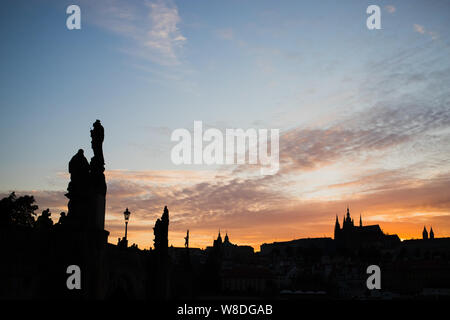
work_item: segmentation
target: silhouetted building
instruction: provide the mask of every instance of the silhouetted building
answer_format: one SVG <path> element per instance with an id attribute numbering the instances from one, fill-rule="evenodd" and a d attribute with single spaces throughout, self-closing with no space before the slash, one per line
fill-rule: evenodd
<path id="1" fill-rule="evenodd" d="M 320 250 L 321 253 L 329 253 L 334 251 L 335 245 L 333 239 L 326 237 L 321 238 L 306 238 L 280 242 L 275 242 L 268 244 L 265 243 L 260 246 L 260 251 L 262 255 L 273 255 L 289 257 L 289 256 L 293 256 L 302 249 Z"/>
<path id="2" fill-rule="evenodd" d="M 346 217 L 344 215 L 342 227 L 341 229 L 337 215 L 336 218 L 334 233 L 334 238 L 337 248 L 342 248 L 349 249 L 370 246 L 381 246 L 390 247 L 398 245 L 401 242 L 397 235 L 385 235 L 379 225 L 373 225 L 363 226 L 361 215 L 359 226 L 355 226 L 350 214 L 349 208 L 347 208 Z"/>
<path id="3" fill-rule="evenodd" d="M 253 247 L 244 245 L 237 245 L 230 242 L 227 232 L 223 241 L 219 230 L 218 237 L 213 242 L 213 247 L 207 247 L 206 250 L 207 254 L 213 250 L 215 250 L 220 253 L 221 258 L 224 260 L 239 260 L 241 261 L 250 259 L 254 253 Z"/>

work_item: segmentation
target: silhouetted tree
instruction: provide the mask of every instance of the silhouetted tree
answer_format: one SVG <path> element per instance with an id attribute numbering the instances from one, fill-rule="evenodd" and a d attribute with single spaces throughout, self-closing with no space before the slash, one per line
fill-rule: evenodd
<path id="1" fill-rule="evenodd" d="M 25 195 L 26 196 L 17 197 L 13 191 L 8 197 L 3 198 L 0 202 L 0 225 L 2 226 L 17 225 L 30 227 L 34 226 L 35 220 L 34 216 L 37 214 L 35 212 L 38 208 L 38 206 L 34 204 L 35 200 L 33 196 Z"/>

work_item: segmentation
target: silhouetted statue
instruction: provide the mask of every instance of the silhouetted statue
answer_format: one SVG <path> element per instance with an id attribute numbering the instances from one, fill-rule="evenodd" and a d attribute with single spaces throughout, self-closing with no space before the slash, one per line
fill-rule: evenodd
<path id="1" fill-rule="evenodd" d="M 169 212 L 167 206 L 165 206 L 164 211 L 161 218 L 156 221 L 154 229 L 154 242 L 156 265 L 155 280 L 156 286 L 156 292 L 158 297 L 163 299 L 167 299 L 168 287 L 168 236 L 169 216 Z"/>
<path id="2" fill-rule="evenodd" d="M 184 238 L 185 240 L 185 248 L 189 248 L 189 228 L 187 231 L 186 237 Z"/>
<path id="3" fill-rule="evenodd" d="M 66 214 L 65 212 L 61 212 L 60 215 L 60 217 L 57 224 L 59 225 L 63 225 L 65 222 L 66 218 Z"/>
<path id="4" fill-rule="evenodd" d="M 189 248 L 189 230 L 187 230 L 187 234 L 185 238 L 184 237 L 185 241 L 185 248 Z"/>
<path id="5" fill-rule="evenodd" d="M 161 219 L 157 219 L 154 229 L 154 244 L 155 250 L 156 250 L 161 254 L 167 254 L 168 246 L 168 236 L 169 216 L 169 212 L 166 205 L 165 205 L 164 210 Z"/>
<path id="6" fill-rule="evenodd" d="M 91 192 L 92 218 L 90 224 L 93 228 L 104 230 L 105 208 L 105 200 L 107 188 L 104 173 L 105 169 L 104 164 L 104 159 L 102 146 L 104 139 L 104 129 L 99 120 L 96 120 L 91 131 L 91 144 L 94 154 L 94 155 L 91 159 L 90 165 L 91 187 Z"/>
<path id="7" fill-rule="evenodd" d="M 91 144 L 94 154 L 89 164 L 82 149 L 78 150 L 77 154 L 73 156 L 69 163 L 70 180 L 66 197 L 69 198 L 67 220 L 71 226 L 102 230 L 104 229 L 106 183 L 104 173 L 104 160 L 102 146 L 104 139 L 104 129 L 99 120 L 96 120 L 91 131 Z"/>
<path id="8" fill-rule="evenodd" d="M 87 179 L 88 178 L 89 170 L 89 164 L 86 158 L 85 158 L 83 149 L 79 149 L 77 153 L 72 158 L 69 163 L 69 172 L 71 175 L 71 181 L 73 182 L 77 182 L 83 179 Z"/>
<path id="9" fill-rule="evenodd" d="M 104 160 L 102 146 L 104 139 L 104 129 L 100 122 L 100 120 L 96 120 L 91 131 L 91 145 L 95 156 L 91 158 L 90 166 L 91 174 L 94 178 L 99 179 L 98 181 L 96 180 L 93 181 L 96 188 L 95 191 L 100 193 L 106 196 L 106 184 L 104 180 L 101 175 L 105 171 L 104 164 Z"/>
<path id="10" fill-rule="evenodd" d="M 91 161 L 91 166 L 98 166 L 98 170 L 99 169 L 104 171 L 104 160 L 103 155 L 102 146 L 104 139 L 104 129 L 102 125 L 101 124 L 100 120 L 97 119 L 93 125 L 93 129 L 90 131 L 92 140 L 91 141 L 91 146 L 94 152 L 94 156 Z M 95 162 L 92 160 L 95 159 Z"/>
<path id="11" fill-rule="evenodd" d="M 89 210 L 88 202 L 89 204 L 89 164 L 84 155 L 84 151 L 80 148 L 77 153 L 72 158 L 69 163 L 69 171 L 71 180 L 68 185 L 66 197 L 69 198 L 68 207 L 68 216 L 70 219 L 70 223 L 77 226 L 83 225 L 86 221 L 85 217 Z"/>
<path id="12" fill-rule="evenodd" d="M 38 218 L 36 222 L 35 228 L 41 230 L 46 230 L 50 229 L 53 225 L 53 222 L 50 217 L 51 215 L 50 210 L 48 207 L 47 209 L 42 211 L 42 213 Z"/>

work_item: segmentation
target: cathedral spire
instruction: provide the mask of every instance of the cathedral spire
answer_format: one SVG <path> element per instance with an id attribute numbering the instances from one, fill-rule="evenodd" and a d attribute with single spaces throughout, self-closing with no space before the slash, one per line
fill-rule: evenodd
<path id="1" fill-rule="evenodd" d="M 360 213 L 360 227 L 362 227 L 362 216 Z"/>
<path id="2" fill-rule="evenodd" d="M 424 240 L 428 239 L 428 233 L 425 226 L 424 225 L 423 233 L 422 231 L 423 238 Z"/>
<path id="3" fill-rule="evenodd" d="M 339 222 L 338 217 L 336 214 L 336 219 L 334 233 L 334 239 L 336 240 L 340 232 L 341 231 Z"/>
<path id="4" fill-rule="evenodd" d="M 432 226 L 430 230 L 429 237 L 430 239 L 434 239 L 434 233 L 432 228 Z"/>

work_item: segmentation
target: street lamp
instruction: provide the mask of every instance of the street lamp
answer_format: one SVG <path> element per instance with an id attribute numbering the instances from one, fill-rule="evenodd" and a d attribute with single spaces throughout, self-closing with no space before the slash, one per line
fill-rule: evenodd
<path id="1" fill-rule="evenodd" d="M 123 214 L 124 214 L 125 224 L 125 235 L 124 240 L 127 241 L 127 227 L 129 219 L 131 213 L 128 209 L 127 207 L 126 209 Z"/>

